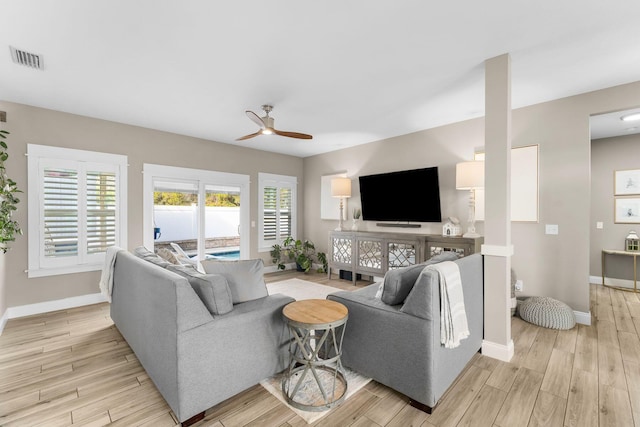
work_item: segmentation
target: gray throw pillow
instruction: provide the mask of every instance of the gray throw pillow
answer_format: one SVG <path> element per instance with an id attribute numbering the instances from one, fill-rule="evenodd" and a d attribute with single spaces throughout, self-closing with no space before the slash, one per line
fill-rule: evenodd
<path id="1" fill-rule="evenodd" d="M 423 263 L 388 271 L 385 275 L 383 285 L 383 289 L 381 299 L 386 305 L 395 305 L 403 303 L 406 298 L 409 294 L 422 270 L 428 265 L 444 261 L 452 261 L 459 258 L 454 252 L 446 251 L 431 258 Z"/>
<path id="2" fill-rule="evenodd" d="M 191 265 L 178 265 L 170 264 L 167 269 L 180 275 L 186 278 L 196 293 L 205 305 L 211 314 L 220 315 L 230 312 L 233 308 L 232 296 L 225 277 L 218 274 L 203 274 L 199 272 Z"/>
<path id="3" fill-rule="evenodd" d="M 220 274 L 226 278 L 233 300 L 233 304 L 237 304 L 269 296 L 265 283 L 263 274 L 264 264 L 262 259 L 254 259 L 252 260 L 229 261 L 209 260 L 201 261 L 201 264 L 207 274 Z"/>

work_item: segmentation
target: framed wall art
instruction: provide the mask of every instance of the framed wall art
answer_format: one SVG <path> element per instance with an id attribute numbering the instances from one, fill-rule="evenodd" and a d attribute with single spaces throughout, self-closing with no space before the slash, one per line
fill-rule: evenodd
<path id="1" fill-rule="evenodd" d="M 634 223 L 640 223 L 640 197 L 616 197 L 615 200 L 614 213 L 615 223 L 625 223 L 629 224 Z"/>
<path id="2" fill-rule="evenodd" d="M 333 178 L 344 177 L 348 176 L 346 172 L 340 172 L 321 176 L 321 219 L 334 220 L 339 220 L 339 205 L 340 199 L 331 196 L 331 181 Z M 344 201 L 344 213 L 348 212 L 347 205 L 347 198 Z"/>
<path id="3" fill-rule="evenodd" d="M 640 169 L 635 169 L 631 170 L 620 170 L 614 172 L 614 195 L 618 196 L 621 195 L 640 195 Z"/>

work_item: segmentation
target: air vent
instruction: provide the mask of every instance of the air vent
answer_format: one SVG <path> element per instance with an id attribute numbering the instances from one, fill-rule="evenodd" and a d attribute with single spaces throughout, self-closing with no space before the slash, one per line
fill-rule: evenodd
<path id="1" fill-rule="evenodd" d="M 33 68 L 40 70 L 44 69 L 43 59 L 41 55 L 34 54 L 26 51 L 10 47 L 11 54 L 12 58 L 15 63 Z"/>

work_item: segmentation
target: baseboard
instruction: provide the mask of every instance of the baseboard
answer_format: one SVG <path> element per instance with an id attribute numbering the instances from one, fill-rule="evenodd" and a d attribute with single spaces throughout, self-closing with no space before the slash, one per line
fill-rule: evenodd
<path id="1" fill-rule="evenodd" d="M 9 307 L 5 315 L 10 319 L 45 313 L 53 311 L 61 310 L 99 303 L 107 301 L 106 297 L 99 293 L 91 294 L 44 302 L 13 307 Z"/>
<path id="2" fill-rule="evenodd" d="M 280 271 L 285 271 L 283 270 L 278 270 L 278 269 L 277 265 L 273 265 L 269 266 L 265 266 L 263 271 L 265 272 L 263 273 L 272 273 Z M 289 270 L 297 268 L 296 267 L 295 263 L 287 263 L 289 264 L 285 264 L 285 270 Z"/>
<path id="3" fill-rule="evenodd" d="M 591 284 L 602 285 L 602 277 L 600 276 L 589 276 L 589 283 Z"/>
<path id="4" fill-rule="evenodd" d="M 512 358 L 514 354 L 514 344 L 511 338 L 507 346 L 504 345 L 483 340 L 482 345 L 482 354 L 489 357 L 497 359 L 502 361 L 509 362 Z"/>
<path id="5" fill-rule="evenodd" d="M 0 316 L 0 335 L 1 335 L 6 324 L 8 320 L 8 309 L 7 309 L 2 316 L 1 318 Z"/>
<path id="6" fill-rule="evenodd" d="M 605 277 L 605 281 L 607 285 L 633 289 L 634 284 L 633 280 Z M 603 284 L 602 280 L 602 276 L 589 276 L 589 283 L 599 285 Z"/>
<path id="7" fill-rule="evenodd" d="M 577 323 L 582 324 L 587 326 L 591 325 L 591 313 L 589 312 L 584 312 L 576 311 L 574 310 L 575 317 Z"/>

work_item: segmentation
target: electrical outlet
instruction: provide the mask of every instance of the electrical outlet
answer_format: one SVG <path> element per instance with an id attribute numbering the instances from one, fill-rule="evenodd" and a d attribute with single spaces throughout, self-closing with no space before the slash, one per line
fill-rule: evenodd
<path id="1" fill-rule="evenodd" d="M 523 290 L 523 281 L 519 279 L 517 279 L 515 285 L 515 290 L 519 292 L 522 292 Z"/>

